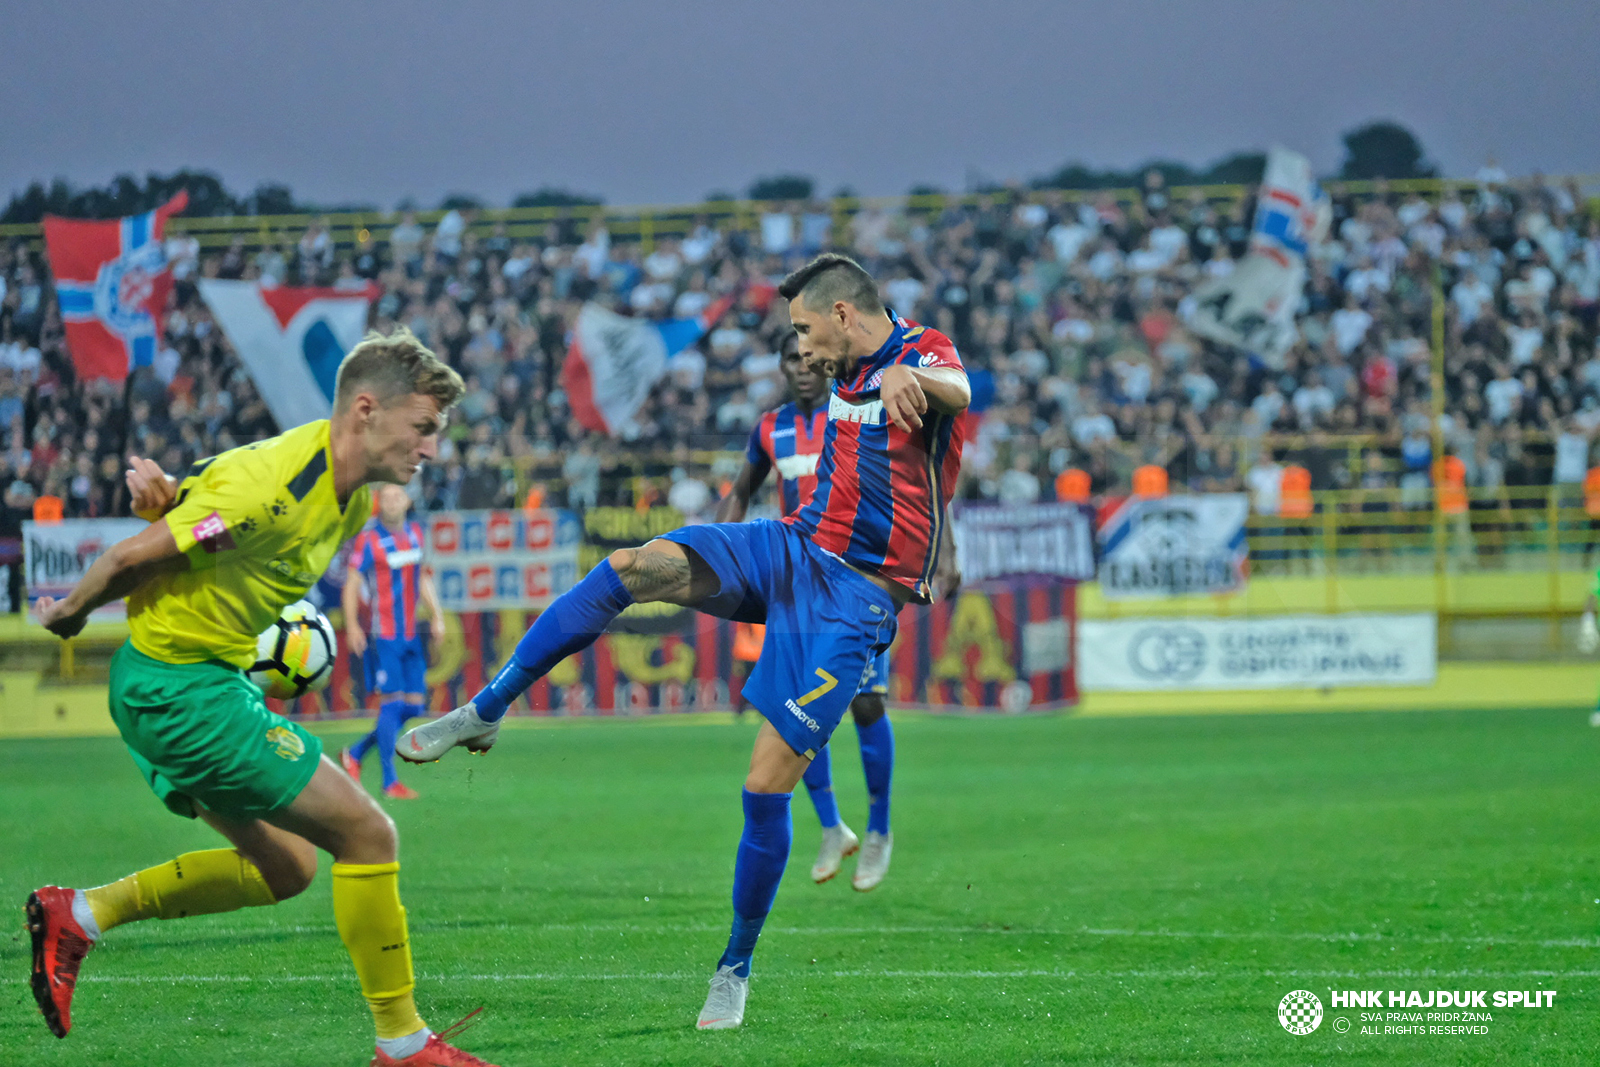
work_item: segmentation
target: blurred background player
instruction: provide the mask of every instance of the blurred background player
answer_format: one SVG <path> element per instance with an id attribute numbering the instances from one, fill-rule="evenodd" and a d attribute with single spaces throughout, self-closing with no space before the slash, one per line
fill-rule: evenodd
<path id="1" fill-rule="evenodd" d="M 841 819 L 832 785 L 830 744 L 820 749 L 802 776 L 822 828 L 822 842 L 810 876 L 819 884 L 836 877 L 844 858 L 862 851 L 851 883 L 859 892 L 874 889 L 887 873 L 893 842 L 889 819 L 894 756 L 893 730 L 886 714 L 889 654 L 887 649 L 874 659 L 867 680 L 851 703 L 869 797 L 869 813 L 866 845 Z M 792 400 L 761 417 L 748 439 L 745 463 L 726 498 L 718 505 L 717 522 L 743 522 L 754 494 L 775 470 L 779 505 L 785 518 L 796 513 L 812 497 L 827 424 L 828 381 L 814 372 L 799 356 L 798 338 L 791 332 L 781 341 L 780 368 Z M 756 624 L 738 623 L 734 659 L 752 662 L 759 657 L 765 629 Z M 935 597 L 941 597 L 954 580 L 954 552 L 948 540 L 949 523 L 945 522 L 946 540 L 941 549 Z"/>
<path id="2" fill-rule="evenodd" d="M 196 463 L 175 491 L 157 468 L 144 483 L 159 495 L 150 527 L 107 548 L 61 601 L 42 596 L 34 608 L 42 625 L 61 638 L 76 637 L 95 608 L 127 596 L 130 637 L 111 661 L 110 712 L 143 780 L 172 813 L 206 822 L 234 847 L 191 852 L 95 889 L 42 886 L 27 898 L 34 996 L 52 1032 L 64 1038 L 71 1028 L 71 1003 L 83 958 L 112 927 L 153 918 L 180 919 L 278 903 L 302 892 L 316 875 L 318 847 L 330 853 L 333 915 L 375 1022 L 377 1037 L 372 1067 L 489 1067 L 431 1032 L 417 1012 L 406 914 L 398 894 L 398 841 L 393 821 L 324 754 L 318 737 L 265 707 L 262 691 L 243 674 L 256 658 L 257 635 L 316 582 L 336 552 L 372 515 L 368 483 L 407 481 L 434 455 L 446 412 L 464 393 L 463 380 L 403 327 L 388 337 L 370 333 L 339 366 L 331 417 Z"/>
<path id="3" fill-rule="evenodd" d="M 802 358 L 819 377 L 833 378 L 824 443 L 812 499 L 782 522 L 713 523 L 681 527 L 634 549 L 617 549 L 539 615 L 498 675 L 466 704 L 401 736 L 396 754 L 416 762 L 437 760 L 456 746 L 482 751 L 492 746 L 509 703 L 562 660 L 590 645 L 630 604 L 665 602 L 735 621 L 767 623 L 769 637 L 747 685 L 750 700 L 765 717 L 756 737 L 743 790 L 744 825 L 734 865 L 732 927 L 696 1025 L 701 1029 L 729 1029 L 743 1024 L 753 951 L 776 896 L 792 845 L 791 792 L 841 720 L 877 655 L 892 645 L 899 609 L 909 602 L 930 603 L 947 502 L 959 476 L 970 385 L 954 345 L 945 335 L 887 314 L 872 277 L 850 257 L 824 253 L 781 283 Z"/>
<path id="4" fill-rule="evenodd" d="M 399 781 L 395 767 L 394 744 L 406 720 L 425 713 L 427 653 L 415 619 L 419 597 L 428 607 L 431 639 L 437 642 L 446 626 L 435 583 L 423 567 L 423 531 L 419 522 L 406 519 L 412 502 L 403 486 L 388 484 L 377 492 L 377 514 L 353 542 L 341 600 L 349 652 L 363 656 L 368 694 L 378 694 L 380 705 L 375 730 L 341 752 L 341 764 L 359 782 L 362 760 L 375 744 L 379 750 L 384 795 L 393 799 L 415 799 L 420 795 Z M 365 588 L 372 615 L 371 641 L 360 623 L 361 590 Z"/>

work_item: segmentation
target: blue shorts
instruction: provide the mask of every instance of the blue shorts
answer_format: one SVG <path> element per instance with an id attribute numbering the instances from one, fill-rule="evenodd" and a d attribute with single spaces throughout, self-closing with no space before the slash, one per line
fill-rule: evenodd
<path id="1" fill-rule="evenodd" d="M 703 612 L 733 621 L 764 623 L 768 629 L 762 652 L 743 687 L 744 697 L 766 717 L 795 752 L 811 757 L 824 746 L 857 693 L 863 689 L 875 660 L 888 649 L 895 635 L 897 606 L 889 594 L 785 524 L 769 520 L 684 527 L 661 537 L 694 550 L 720 579 L 720 591 L 695 606 Z"/>
<path id="2" fill-rule="evenodd" d="M 889 651 L 885 649 L 876 656 L 871 662 L 859 692 L 884 695 L 888 694 L 888 686 L 890 666 L 889 659 Z"/>
<path id="3" fill-rule="evenodd" d="M 364 659 L 368 692 L 383 694 L 426 694 L 425 674 L 427 662 L 422 637 L 410 638 L 371 638 Z"/>

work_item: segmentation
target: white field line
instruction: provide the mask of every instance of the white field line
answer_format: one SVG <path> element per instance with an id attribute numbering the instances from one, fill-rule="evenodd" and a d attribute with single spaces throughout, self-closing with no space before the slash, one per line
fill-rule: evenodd
<path id="1" fill-rule="evenodd" d="M 1081 971 L 1071 970 L 837 970 L 808 969 L 777 972 L 762 971 L 760 977 L 788 980 L 820 977 L 835 979 L 862 978 L 910 979 L 1013 980 L 1042 978 L 1059 980 L 1144 979 L 1201 979 L 1244 980 L 1256 978 L 1333 978 L 1337 979 L 1400 978 L 1434 979 L 1453 978 L 1563 978 L 1600 977 L 1600 970 L 1372 970 L 1250 970 L 1206 971 L 1193 969 Z M 636 981 L 657 982 L 704 981 L 704 972 L 530 973 L 418 974 L 418 982 L 458 982 L 505 983 L 593 981 Z M 131 984 L 234 984 L 349 983 L 354 975 L 345 973 L 332 975 L 83 975 L 80 983 Z"/>
<path id="2" fill-rule="evenodd" d="M 1600 937 L 1539 939 L 1504 936 L 1396 935 L 1379 932 L 1207 931 L 1145 930 L 1081 927 L 1076 929 L 1019 927 L 893 926 L 861 926 L 814 928 L 767 925 L 762 932 L 767 935 L 823 938 L 837 936 L 903 935 L 1018 936 L 1175 939 L 1184 940 L 1305 941 L 1327 943 L 1394 943 L 1448 945 L 1518 945 L 1545 948 L 1600 949 Z M 629 923 L 457 924 L 447 923 L 417 923 L 418 931 L 526 930 L 536 932 L 673 934 L 680 933 L 722 933 L 727 924 Z M 336 934 L 333 924 L 280 926 L 194 925 L 195 932 L 216 935 L 269 934 Z M 134 928 L 156 938 L 176 933 L 170 926 L 146 925 Z"/>

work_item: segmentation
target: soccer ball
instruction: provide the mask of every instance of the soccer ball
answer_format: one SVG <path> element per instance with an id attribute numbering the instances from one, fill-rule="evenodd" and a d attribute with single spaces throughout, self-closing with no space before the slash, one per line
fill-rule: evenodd
<path id="1" fill-rule="evenodd" d="M 309 601 L 301 600 L 284 608 L 279 617 L 257 639 L 257 660 L 248 671 L 250 679 L 270 697 L 288 700 L 322 688 L 330 681 L 336 650 L 335 635 L 331 623 Z"/>

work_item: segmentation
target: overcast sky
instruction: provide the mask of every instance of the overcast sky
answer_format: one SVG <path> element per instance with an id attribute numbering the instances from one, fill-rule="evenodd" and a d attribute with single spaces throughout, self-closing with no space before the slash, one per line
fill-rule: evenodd
<path id="1" fill-rule="evenodd" d="M 0 29 L 0 198 L 38 178 L 98 185 L 120 172 L 213 169 L 238 193 L 275 179 L 310 201 L 435 202 L 448 191 L 470 192 L 497 204 L 545 184 L 596 193 L 613 203 L 685 202 L 780 171 L 814 175 L 824 193 L 844 184 L 865 195 L 895 195 L 920 182 L 961 189 L 974 169 L 988 179 L 1031 178 L 1071 160 L 1123 168 L 1159 155 L 1201 165 L 1231 151 L 1282 143 L 1306 152 L 1322 173 L 1338 168 L 1341 132 L 1375 117 L 1408 124 L 1448 175 L 1471 174 L 1492 151 L 1510 172 L 1600 172 L 1600 0 L 1388 0 L 1381 2 L 1282 0 L 847 0 L 540 3 L 536 0 L 266 0 L 140 0 L 5 0 Z"/>

